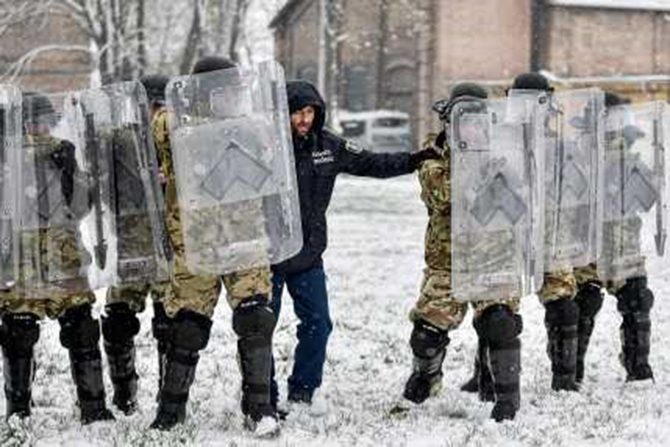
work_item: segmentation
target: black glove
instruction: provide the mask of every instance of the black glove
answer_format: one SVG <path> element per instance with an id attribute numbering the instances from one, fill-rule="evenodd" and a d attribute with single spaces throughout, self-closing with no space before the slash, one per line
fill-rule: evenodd
<path id="1" fill-rule="evenodd" d="M 70 141 L 62 141 L 59 148 L 50 154 L 50 158 L 52 162 L 62 173 L 68 177 L 74 175 L 76 168 L 75 147 Z"/>
<path id="2" fill-rule="evenodd" d="M 424 161 L 429 160 L 433 160 L 441 158 L 440 154 L 432 147 L 415 152 L 410 155 L 410 166 L 413 171 L 417 169 Z"/>
<path id="3" fill-rule="evenodd" d="M 75 147 L 70 141 L 61 141 L 59 150 L 56 150 L 49 155 L 52 162 L 61 173 L 61 185 L 62 193 L 68 206 L 72 206 L 72 202 L 74 194 L 74 179 L 76 168 Z"/>

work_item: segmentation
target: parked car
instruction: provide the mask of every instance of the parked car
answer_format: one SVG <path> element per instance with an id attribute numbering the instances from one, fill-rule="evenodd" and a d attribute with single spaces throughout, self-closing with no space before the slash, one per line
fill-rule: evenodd
<path id="1" fill-rule="evenodd" d="M 411 150 L 411 139 L 410 118 L 408 114 L 400 111 L 378 110 L 374 111 L 355 112 L 339 111 L 334 117 L 334 127 L 336 132 L 369 150 L 377 152 L 398 152 Z"/>

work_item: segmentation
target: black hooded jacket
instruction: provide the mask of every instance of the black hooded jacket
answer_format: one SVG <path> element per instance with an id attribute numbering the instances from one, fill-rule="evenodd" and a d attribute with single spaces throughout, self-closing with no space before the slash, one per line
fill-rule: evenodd
<path id="1" fill-rule="evenodd" d="M 325 103 L 317 90 L 312 84 L 302 81 L 287 82 L 289 108 L 291 113 L 310 105 L 316 108 L 316 115 L 313 127 L 309 134 L 304 137 L 293 134 L 293 141 L 301 210 L 303 238 L 303 248 L 297 256 L 272 267 L 276 273 L 285 274 L 299 273 L 323 264 L 322 255 L 327 246 L 327 229 L 326 214 L 332 195 L 337 175 L 341 173 L 380 178 L 387 178 L 411 173 L 414 169 L 409 153 L 396 153 L 392 154 L 374 153 L 361 149 L 332 133 L 324 128 L 326 112 Z"/>

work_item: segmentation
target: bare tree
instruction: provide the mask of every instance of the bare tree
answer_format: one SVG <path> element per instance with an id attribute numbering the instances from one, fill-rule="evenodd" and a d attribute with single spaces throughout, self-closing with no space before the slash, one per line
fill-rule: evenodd
<path id="1" fill-rule="evenodd" d="M 147 72 L 187 73 L 199 57 L 206 53 L 229 57 L 234 60 L 241 59 L 240 52 L 249 54 L 249 39 L 246 33 L 246 19 L 253 2 L 258 7 L 258 0 L 173 0 L 169 1 L 133 0 L 0 0 L 0 37 L 9 29 L 23 25 L 29 20 L 63 20 L 76 26 L 84 37 L 76 42 L 52 40 L 46 43 L 40 42 L 13 58 L 4 70 L 6 76 L 14 78 L 25 72 L 36 59 L 48 52 L 81 52 L 90 57 L 92 72 L 99 72 L 103 82 L 119 80 L 139 76 Z"/>
<path id="2" fill-rule="evenodd" d="M 69 42 L 51 43 L 34 47 L 12 63 L 5 74 L 15 78 L 26 70 L 35 59 L 45 53 L 55 51 L 75 51 L 89 54 L 93 63 L 92 70 L 99 70 L 103 80 L 117 80 L 141 74 L 146 63 L 144 27 L 145 0 L 25 0 L 21 1 L 3 0 L 0 6 L 3 19 L 0 23 L 0 35 L 12 27 L 24 25 L 30 20 L 69 20 L 79 28 L 88 41 L 74 44 Z"/>
<path id="3" fill-rule="evenodd" d="M 144 67 L 140 66 L 143 56 L 142 44 L 144 40 L 142 31 L 144 27 L 143 19 L 144 5 L 145 0 L 51 0 L 55 14 L 65 14 L 70 16 L 92 41 L 94 62 L 104 80 L 117 80 L 140 74 Z"/>
<path id="4" fill-rule="evenodd" d="M 48 8 L 50 2 L 43 1 L 21 0 L 0 0 L 0 37 L 4 36 L 11 28 L 31 18 L 42 17 Z"/>

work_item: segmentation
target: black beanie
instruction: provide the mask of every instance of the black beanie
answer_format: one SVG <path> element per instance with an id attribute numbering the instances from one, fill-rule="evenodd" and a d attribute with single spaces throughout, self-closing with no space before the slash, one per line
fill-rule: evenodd
<path id="1" fill-rule="evenodd" d="M 517 76 L 514 80 L 513 84 L 512 89 L 521 90 L 536 90 L 541 91 L 552 92 L 554 88 L 551 88 L 549 83 L 546 77 L 538 73 L 525 73 Z"/>
<path id="2" fill-rule="evenodd" d="M 162 75 L 147 75 L 141 77 L 140 80 L 141 83 L 144 87 L 147 93 L 148 99 L 152 102 L 165 102 L 165 89 L 169 81 L 169 77 Z"/>
<path id="3" fill-rule="evenodd" d="M 196 74 L 210 72 L 220 70 L 228 69 L 238 67 L 235 63 L 229 59 L 221 57 L 213 56 L 209 56 L 199 59 L 193 68 L 192 74 Z"/>
<path id="4" fill-rule="evenodd" d="M 488 98 L 488 94 L 484 88 L 480 85 L 475 83 L 469 82 L 464 82 L 458 84 L 451 89 L 449 101 L 450 102 L 460 97 L 467 96 L 475 98 L 486 99 Z"/>

